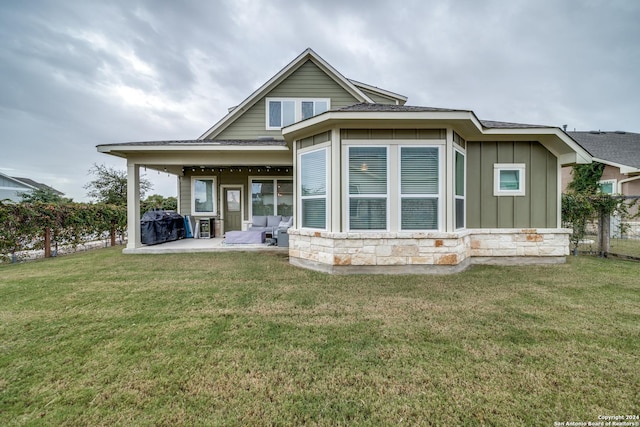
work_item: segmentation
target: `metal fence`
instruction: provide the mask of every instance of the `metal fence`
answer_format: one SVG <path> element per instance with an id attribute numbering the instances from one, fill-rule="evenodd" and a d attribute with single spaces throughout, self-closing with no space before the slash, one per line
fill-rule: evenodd
<path id="1" fill-rule="evenodd" d="M 640 196 L 619 196 L 625 205 L 623 209 L 609 216 L 601 218 L 593 218 L 587 223 L 586 234 L 577 247 L 579 253 L 597 255 L 607 257 L 618 257 L 636 260 L 640 261 Z"/>

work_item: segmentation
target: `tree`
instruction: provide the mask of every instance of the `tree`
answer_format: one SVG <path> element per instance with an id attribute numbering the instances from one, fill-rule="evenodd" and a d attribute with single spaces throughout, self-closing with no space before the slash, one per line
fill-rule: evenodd
<path id="1" fill-rule="evenodd" d="M 59 194 L 53 190 L 49 188 L 37 188 L 32 191 L 23 193 L 21 194 L 22 202 L 27 203 L 34 203 L 39 202 L 55 204 L 66 203 L 73 201 L 68 198 L 63 197 Z"/>
<path id="2" fill-rule="evenodd" d="M 145 212 L 152 209 L 160 209 L 170 211 L 177 211 L 177 197 L 168 197 L 166 198 L 161 195 L 155 194 L 147 197 L 148 198 L 141 203 L 141 212 Z"/>
<path id="3" fill-rule="evenodd" d="M 605 165 L 595 161 L 589 164 L 578 164 L 573 166 L 572 171 L 573 179 L 568 185 L 568 189 L 572 190 L 577 193 L 588 194 L 596 194 L 600 188 L 599 181 L 603 173 Z"/>
<path id="4" fill-rule="evenodd" d="M 87 195 L 99 203 L 113 204 L 115 205 L 126 206 L 127 202 L 127 176 L 125 171 L 119 170 L 103 165 L 94 164 L 88 172 L 97 178 L 82 187 L 88 190 Z M 146 192 L 152 188 L 152 183 L 148 180 L 144 178 L 140 178 L 140 198 L 143 199 Z"/>

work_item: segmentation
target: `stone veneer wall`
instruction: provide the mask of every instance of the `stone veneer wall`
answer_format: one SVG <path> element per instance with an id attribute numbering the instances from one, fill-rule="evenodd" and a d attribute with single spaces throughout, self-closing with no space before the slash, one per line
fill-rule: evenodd
<path id="1" fill-rule="evenodd" d="M 332 273 L 422 273 L 450 273 L 464 270 L 469 265 L 475 263 L 551 263 L 564 262 L 569 252 L 569 229 L 474 229 L 451 233 L 433 232 L 346 232 L 338 233 L 289 229 L 289 261 L 294 265 Z"/>

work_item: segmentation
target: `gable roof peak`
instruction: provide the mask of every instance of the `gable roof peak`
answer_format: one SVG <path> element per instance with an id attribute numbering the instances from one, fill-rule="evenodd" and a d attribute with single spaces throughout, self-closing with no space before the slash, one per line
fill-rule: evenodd
<path id="1" fill-rule="evenodd" d="M 259 99 L 279 84 L 309 60 L 310 60 L 325 73 L 334 80 L 348 92 L 361 102 L 375 103 L 374 101 L 358 87 L 340 73 L 321 57 L 312 48 L 306 48 L 305 50 L 247 98 L 233 109 L 219 121 L 197 139 L 214 138 L 238 118 L 242 115 L 244 111 L 255 104 Z"/>

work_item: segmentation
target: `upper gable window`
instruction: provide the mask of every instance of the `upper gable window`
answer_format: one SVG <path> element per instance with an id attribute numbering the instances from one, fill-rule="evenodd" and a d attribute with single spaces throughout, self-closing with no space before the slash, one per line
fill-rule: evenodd
<path id="1" fill-rule="evenodd" d="M 330 107 L 330 99 L 326 98 L 316 99 L 294 98 L 266 98 L 266 130 L 277 130 L 301 120 L 306 119 L 327 111 Z"/>

